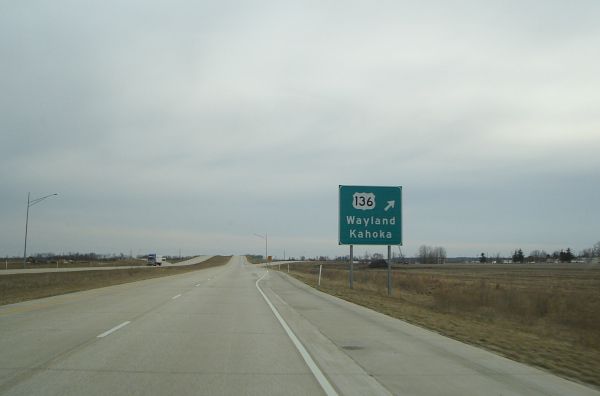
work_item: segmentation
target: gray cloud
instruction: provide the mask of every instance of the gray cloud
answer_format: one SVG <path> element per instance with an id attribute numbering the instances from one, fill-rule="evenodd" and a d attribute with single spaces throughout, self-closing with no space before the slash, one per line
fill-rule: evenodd
<path id="1" fill-rule="evenodd" d="M 19 254 L 22 244 L 24 201 L 28 190 L 37 196 L 56 191 L 62 195 L 34 209 L 32 251 L 94 250 L 117 251 L 160 249 L 173 253 L 180 248 L 191 252 L 230 253 L 261 252 L 262 241 L 252 233 L 269 231 L 278 255 L 344 254 L 345 248 L 337 246 L 337 184 L 403 185 L 405 189 L 405 250 L 411 255 L 421 243 L 447 245 L 450 255 L 507 252 L 517 247 L 551 249 L 569 246 L 579 250 L 597 241 L 600 165 L 599 67 L 600 7 L 594 2 L 467 2 L 288 2 L 99 2 L 37 2 L 3 4 L 0 20 L 0 165 L 1 203 L 0 254 Z"/>

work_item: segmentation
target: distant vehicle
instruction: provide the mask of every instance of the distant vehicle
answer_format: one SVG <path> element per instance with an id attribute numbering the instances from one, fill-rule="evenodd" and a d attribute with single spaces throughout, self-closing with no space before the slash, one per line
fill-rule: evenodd
<path id="1" fill-rule="evenodd" d="M 388 264 L 386 260 L 382 259 L 374 259 L 369 263 L 368 268 L 387 268 L 388 266 Z"/>
<path id="2" fill-rule="evenodd" d="M 147 265 L 156 266 L 161 266 L 164 260 L 165 259 L 161 256 L 156 254 L 148 254 L 147 261 Z"/>

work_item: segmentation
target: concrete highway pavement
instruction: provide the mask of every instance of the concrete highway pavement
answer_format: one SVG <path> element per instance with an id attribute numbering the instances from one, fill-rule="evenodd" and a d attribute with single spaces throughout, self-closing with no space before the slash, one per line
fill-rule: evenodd
<path id="1" fill-rule="evenodd" d="M 51 268 L 37 268 L 11 269 L 5 270 L 0 268 L 0 275 L 37 273 L 56 272 L 75 272 L 80 271 L 103 270 L 128 269 L 129 268 L 156 268 L 158 267 L 143 265 L 139 265 L 137 266 L 118 266 L 96 267 Z M 205 256 L 198 256 L 182 262 L 174 263 L 164 262 L 163 267 L 194 265 L 207 260 L 214 256 L 203 255 Z M 145 263 L 146 263 L 146 260 L 141 260 Z"/>
<path id="2" fill-rule="evenodd" d="M 226 265 L 177 275 L 4 306 L 0 307 L 0 394 L 15 395 L 221 395 L 313 395 L 326 394 L 369 395 L 374 394 L 447 395 L 600 395 L 597 391 L 522 365 L 315 291 L 280 273 L 249 264 L 242 257 L 235 257 Z"/>
<path id="3" fill-rule="evenodd" d="M 0 307 L 0 394 L 15 395 L 192 395 L 246 394 L 261 395 L 288 394 L 292 395 L 323 394 L 321 387 L 256 287 L 256 280 L 266 272 L 263 268 L 248 265 L 238 256 L 225 265 L 173 276 L 154 279 Z"/>
<path id="4" fill-rule="evenodd" d="M 171 263 L 167 262 L 163 265 L 168 266 L 183 266 L 197 264 L 201 262 L 205 261 L 209 259 L 214 256 L 204 255 L 202 256 L 197 256 L 187 260 L 176 263 Z"/>

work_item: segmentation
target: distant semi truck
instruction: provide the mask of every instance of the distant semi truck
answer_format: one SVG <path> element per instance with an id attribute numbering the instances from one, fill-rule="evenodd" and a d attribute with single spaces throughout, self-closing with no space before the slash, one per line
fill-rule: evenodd
<path id="1" fill-rule="evenodd" d="M 147 261 L 147 265 L 156 266 L 161 266 L 164 261 L 164 259 L 161 255 L 153 254 L 148 254 Z"/>

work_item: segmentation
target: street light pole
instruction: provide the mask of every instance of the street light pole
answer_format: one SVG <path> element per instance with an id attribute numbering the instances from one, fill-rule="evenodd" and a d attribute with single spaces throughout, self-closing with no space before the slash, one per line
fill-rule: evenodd
<path id="1" fill-rule="evenodd" d="M 265 262 L 267 262 L 268 258 L 268 235 L 265 231 L 265 235 L 264 236 L 260 234 L 255 233 L 254 235 L 259 237 L 265 240 Z"/>
<path id="2" fill-rule="evenodd" d="M 30 207 L 42 201 L 47 198 L 58 195 L 57 193 L 52 194 L 39 198 L 32 200 L 30 200 L 30 193 L 28 192 L 27 204 L 26 221 L 25 237 L 24 246 L 23 267 L 24 268 L 26 267 L 27 247 L 28 224 L 29 210 Z"/>
<path id="3" fill-rule="evenodd" d="M 28 192 L 27 210 L 26 219 L 25 239 L 24 246 L 24 256 L 23 267 L 25 270 L 26 264 L 26 257 L 27 245 L 28 225 L 28 218 L 30 203 L 30 193 Z"/>

